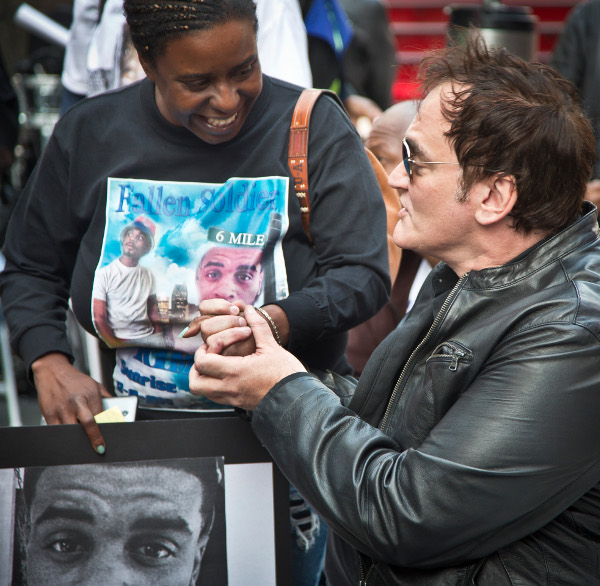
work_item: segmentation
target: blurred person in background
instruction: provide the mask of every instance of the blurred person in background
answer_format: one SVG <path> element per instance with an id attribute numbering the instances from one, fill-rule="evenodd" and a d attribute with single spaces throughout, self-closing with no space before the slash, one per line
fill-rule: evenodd
<path id="1" fill-rule="evenodd" d="M 345 104 L 356 125 L 360 116 L 371 122 L 384 110 L 392 105 L 391 90 L 396 71 L 395 46 L 387 15 L 387 8 L 381 0 L 340 0 L 352 24 L 354 33 L 344 57 L 345 78 L 349 87 L 349 93 L 346 97 Z M 369 126 L 363 119 L 362 124 L 366 125 L 364 132 L 366 137 Z"/>
<path id="2" fill-rule="evenodd" d="M 395 61 L 393 43 L 384 6 L 379 0 L 299 0 L 308 38 L 308 49 L 314 87 L 333 90 L 340 96 L 353 122 L 363 137 L 367 134 L 372 122 L 390 103 Z"/>
<path id="3" fill-rule="evenodd" d="M 565 77 L 574 83 L 577 88 L 583 109 L 590 118 L 596 141 L 596 161 L 588 187 L 586 198 L 593 202 L 596 206 L 600 206 L 600 44 L 600 0 L 591 0 L 587 2 L 582 2 L 575 6 L 569 14 L 552 56 L 551 65 Z"/>

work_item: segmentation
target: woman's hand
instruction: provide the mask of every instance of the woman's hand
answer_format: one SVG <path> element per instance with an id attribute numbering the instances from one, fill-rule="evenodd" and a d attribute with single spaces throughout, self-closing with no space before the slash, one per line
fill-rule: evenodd
<path id="1" fill-rule="evenodd" d="M 218 342 L 222 354 L 228 356 L 246 356 L 255 352 L 256 345 L 251 329 L 240 329 L 247 325 L 244 315 L 246 305 L 242 300 L 237 300 L 231 303 L 221 299 L 212 299 L 201 302 L 199 309 L 201 315 L 192 321 L 182 337 L 192 337 L 200 333 L 205 343 L 214 348 Z M 282 345 L 286 344 L 289 338 L 289 324 L 285 312 L 275 305 L 268 305 L 263 308 L 275 323 Z"/>
<path id="2" fill-rule="evenodd" d="M 203 341 L 207 343 L 214 343 L 218 337 L 221 341 L 224 354 L 241 356 L 253 353 L 256 348 L 251 333 L 246 336 L 237 329 L 247 325 L 242 313 L 246 305 L 243 301 L 235 301 L 231 303 L 222 299 L 203 300 L 199 307 L 200 315 L 193 320 L 180 336 L 184 338 L 192 337 L 201 334 Z"/>
<path id="3" fill-rule="evenodd" d="M 50 353 L 33 362 L 32 369 L 41 412 L 48 424 L 71 424 L 80 422 L 94 449 L 101 455 L 105 452 L 105 441 L 93 416 L 103 411 L 102 398 L 112 396 L 101 384 L 76 369 L 63 353 Z"/>
<path id="4" fill-rule="evenodd" d="M 248 356 L 224 356 L 221 338 L 215 338 L 212 344 L 205 344 L 196 351 L 194 365 L 190 370 L 189 387 L 193 394 L 202 395 L 218 403 L 230 405 L 248 410 L 254 410 L 260 401 L 276 383 L 287 376 L 296 372 L 306 372 L 298 359 L 278 345 L 273 336 L 269 325 L 253 307 L 248 307 L 245 313 L 248 325 L 236 329 L 244 331 L 243 335 L 251 335 L 256 342 L 256 351 Z"/>

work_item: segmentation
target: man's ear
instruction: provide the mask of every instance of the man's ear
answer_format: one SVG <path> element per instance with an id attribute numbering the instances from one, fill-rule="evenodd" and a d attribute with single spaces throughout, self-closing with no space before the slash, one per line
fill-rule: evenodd
<path id="1" fill-rule="evenodd" d="M 189 586 L 196 586 L 199 577 L 201 566 L 202 561 L 206 548 L 206 537 L 203 541 L 203 545 L 199 545 L 198 549 L 195 555 L 194 560 L 192 574 L 190 578 Z"/>
<path id="2" fill-rule="evenodd" d="M 207 524 L 208 519 L 206 519 L 203 513 L 204 523 L 200 531 L 198 538 L 196 553 L 194 557 L 193 570 L 190 580 L 189 586 L 195 586 L 199 576 L 202 563 L 211 531 L 214 523 L 215 516 L 215 512 L 213 508 L 209 523 Z"/>
<path id="3" fill-rule="evenodd" d="M 478 188 L 479 194 L 479 200 L 477 209 L 475 215 L 477 222 L 482 225 L 490 225 L 504 219 L 512 210 L 517 200 L 517 195 L 516 182 L 513 176 L 495 175 L 488 180 L 481 183 Z"/>

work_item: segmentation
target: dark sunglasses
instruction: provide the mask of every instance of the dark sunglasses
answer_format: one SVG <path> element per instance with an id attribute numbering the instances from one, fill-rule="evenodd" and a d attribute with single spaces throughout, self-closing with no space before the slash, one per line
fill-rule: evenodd
<path id="1" fill-rule="evenodd" d="M 459 162 L 445 162 L 423 161 L 415 161 L 411 156 L 410 148 L 405 139 L 404 138 L 403 143 L 403 161 L 405 169 L 409 177 L 409 181 L 412 182 L 413 178 L 413 166 L 417 166 L 427 164 L 448 164 L 459 165 Z"/>

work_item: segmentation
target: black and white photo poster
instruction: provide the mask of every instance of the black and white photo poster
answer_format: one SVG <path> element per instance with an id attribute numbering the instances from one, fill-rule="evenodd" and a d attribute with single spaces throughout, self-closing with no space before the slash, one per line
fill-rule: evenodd
<path id="1" fill-rule="evenodd" d="M 228 417 L 220 428 L 216 419 L 208 423 L 196 420 L 111 424 L 102 428 L 116 439 L 129 441 L 137 436 L 139 458 L 113 462 L 76 447 L 71 458 L 64 451 L 59 458 L 50 458 L 23 447 L 36 444 L 44 434 L 46 445 L 62 446 L 65 439 L 82 434 L 77 426 L 53 426 L 42 428 L 0 428 L 0 440 L 7 437 L 22 447 L 17 457 L 0 457 L 0 584 L 37 586 L 129 584 L 183 586 L 236 586 L 285 584 L 287 553 L 280 543 L 289 543 L 289 525 L 279 520 L 285 512 L 285 481 L 254 439 L 246 422 Z M 170 449 L 162 449 L 161 457 L 148 459 L 154 439 L 165 434 L 186 444 L 181 450 L 186 457 L 163 457 L 166 453 L 177 452 L 178 441 L 170 441 Z M 214 450 L 212 444 L 220 444 L 222 455 L 205 455 Z M 204 441 L 194 450 L 194 439 Z"/>

